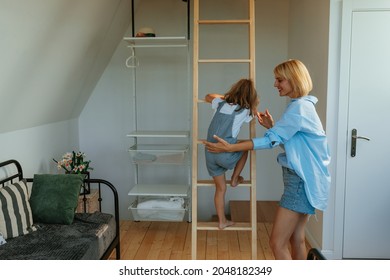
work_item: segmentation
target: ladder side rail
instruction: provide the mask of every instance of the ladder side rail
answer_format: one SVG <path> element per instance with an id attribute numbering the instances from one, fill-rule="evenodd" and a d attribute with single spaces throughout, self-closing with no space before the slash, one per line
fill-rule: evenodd
<path id="1" fill-rule="evenodd" d="M 193 19 L 194 23 L 193 30 L 193 115 L 192 124 L 193 122 L 192 130 L 193 136 L 192 149 L 192 243 L 192 248 L 191 252 L 193 261 L 197 259 L 197 225 L 198 221 L 197 217 L 198 205 L 197 185 L 198 169 L 198 106 L 198 93 L 199 89 L 198 85 L 199 75 L 198 71 L 199 49 L 199 27 L 198 23 L 199 19 L 199 0 L 194 0 L 194 6 L 193 8 L 194 12 Z"/>
<path id="2" fill-rule="evenodd" d="M 252 259 L 257 259 L 257 205 L 256 186 L 257 188 L 256 179 L 256 153 L 253 149 L 250 153 L 250 179 L 252 186 L 250 189 L 251 194 L 250 195 L 251 212 L 250 214 L 252 229 L 251 239 L 252 249 Z M 253 81 L 256 88 L 256 78 L 255 55 L 255 5 L 254 0 L 249 0 L 249 17 L 250 21 L 249 26 L 249 54 L 251 62 L 249 72 L 250 70 L 250 77 Z M 253 119 L 250 124 L 250 139 L 256 137 L 256 119 Z"/>

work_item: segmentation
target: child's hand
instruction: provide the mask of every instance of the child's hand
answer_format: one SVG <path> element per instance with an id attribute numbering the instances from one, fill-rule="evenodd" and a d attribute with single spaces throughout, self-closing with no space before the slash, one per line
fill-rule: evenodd
<path id="1" fill-rule="evenodd" d="M 209 103 L 211 103 L 212 102 L 214 98 L 222 98 L 220 99 L 224 100 L 224 95 L 223 95 L 216 93 L 210 93 L 205 96 L 205 101 Z"/>
<path id="2" fill-rule="evenodd" d="M 263 112 L 259 112 L 257 113 L 257 117 L 259 124 L 268 129 L 274 126 L 274 121 L 272 116 L 269 112 L 267 108 L 263 114 Z"/>

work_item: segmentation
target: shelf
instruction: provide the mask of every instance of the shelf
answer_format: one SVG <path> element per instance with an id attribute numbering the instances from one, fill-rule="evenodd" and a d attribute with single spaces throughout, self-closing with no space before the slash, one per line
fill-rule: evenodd
<path id="1" fill-rule="evenodd" d="M 188 145 L 180 145 L 158 144 L 136 144 L 128 149 L 134 163 L 139 164 L 183 164 L 185 160 L 185 157 L 188 151 L 189 147 Z"/>
<path id="2" fill-rule="evenodd" d="M 181 184 L 137 184 L 129 191 L 128 195 L 131 196 L 159 196 L 163 197 L 170 196 L 175 196 L 186 197 L 190 194 L 188 194 L 189 190 L 189 185 Z"/>
<path id="3" fill-rule="evenodd" d="M 188 47 L 188 42 L 187 38 L 183 36 L 184 37 L 124 37 L 123 40 L 124 40 L 132 47 L 137 48 L 158 47 Z"/>
<path id="4" fill-rule="evenodd" d="M 163 144 L 136 144 L 132 146 L 129 149 L 130 152 L 151 152 L 178 153 L 184 153 L 188 151 L 188 145 L 183 145 Z"/>
<path id="5" fill-rule="evenodd" d="M 146 138 L 150 137 L 157 138 L 188 138 L 189 136 L 189 131 L 142 131 L 138 130 L 140 131 L 134 131 L 126 135 L 129 137 L 142 137 Z"/>

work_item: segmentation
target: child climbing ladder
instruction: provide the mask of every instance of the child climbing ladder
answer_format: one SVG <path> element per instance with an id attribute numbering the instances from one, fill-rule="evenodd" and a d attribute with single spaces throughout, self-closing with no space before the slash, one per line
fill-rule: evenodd
<path id="1" fill-rule="evenodd" d="M 237 139 L 241 126 L 245 123 L 249 123 L 256 114 L 259 101 L 256 90 L 251 79 L 241 79 L 233 85 L 229 91 L 225 95 L 215 94 L 207 94 L 204 101 L 211 103 L 212 107 L 215 111 L 208 130 L 207 141 L 212 142 L 216 142 L 213 135 L 217 135 L 230 143 L 237 143 Z M 213 178 L 215 185 L 215 189 L 214 202 L 218 217 L 219 224 L 217 228 L 222 229 L 234 225 L 234 222 L 227 219 L 225 215 L 226 171 L 234 168 L 230 184 L 233 188 L 244 181 L 241 173 L 245 165 L 248 155 L 248 151 L 243 152 L 225 153 L 211 153 L 205 150 L 206 165 L 209 173 Z"/>

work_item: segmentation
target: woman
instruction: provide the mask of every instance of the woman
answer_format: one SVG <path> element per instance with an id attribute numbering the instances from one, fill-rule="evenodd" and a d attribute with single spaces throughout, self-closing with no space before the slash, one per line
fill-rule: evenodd
<path id="1" fill-rule="evenodd" d="M 328 169 L 330 161 L 330 156 L 326 136 L 315 108 L 317 98 L 308 94 L 312 89 L 312 83 L 310 75 L 304 64 L 298 60 L 289 60 L 276 66 L 274 70 L 275 80 L 274 86 L 278 89 L 279 96 L 292 98 L 280 120 L 275 123 L 267 109 L 264 113 L 258 113 L 257 117 L 260 124 L 268 129 L 263 138 L 256 138 L 234 144 L 230 144 L 217 136 L 214 137 L 219 143 L 204 142 L 207 150 L 214 153 L 243 151 L 274 148 L 280 145 L 284 149 L 283 153 L 279 154 L 277 159 L 283 170 L 284 191 L 278 206 L 270 239 L 270 245 L 276 259 L 306 259 L 305 228 L 310 215 L 315 214 L 315 209 L 326 210 L 330 184 L 330 175 Z M 288 247 L 291 243 L 291 253 Z"/>

